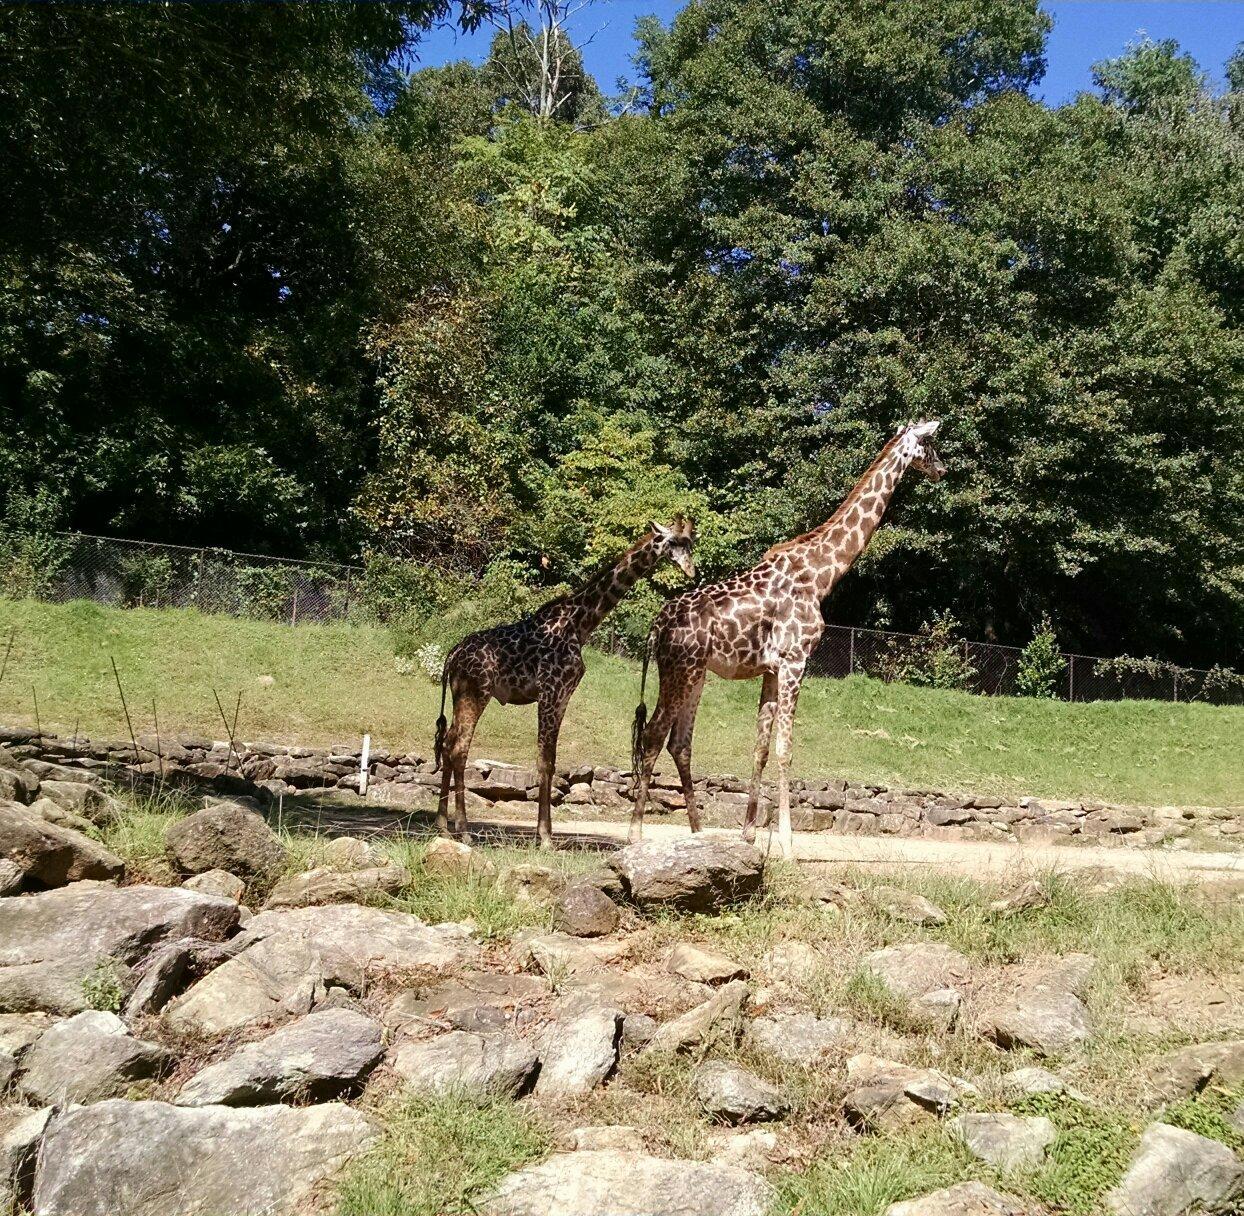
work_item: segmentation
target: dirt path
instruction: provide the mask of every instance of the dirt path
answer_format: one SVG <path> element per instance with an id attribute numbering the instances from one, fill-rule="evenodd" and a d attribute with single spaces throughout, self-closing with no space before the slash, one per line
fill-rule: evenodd
<path id="1" fill-rule="evenodd" d="M 1179 851 L 1099 846 L 1026 846 L 1018 844 L 962 841 L 943 841 L 914 838 L 836 835 L 828 833 L 795 833 L 796 859 L 808 863 L 852 863 L 887 869 L 935 868 L 967 875 L 998 877 L 1021 873 L 1102 869 L 1119 873 L 1140 874 L 1166 880 L 1216 881 L 1235 878 L 1244 880 L 1244 853 Z M 558 836 L 587 835 L 625 840 L 627 824 L 602 820 L 565 822 L 554 824 Z M 671 840 L 688 834 L 685 824 L 648 824 L 644 827 L 645 839 Z M 708 828 L 705 833 L 737 838 L 737 830 Z M 767 844 L 764 833 L 756 841 L 763 851 Z"/>

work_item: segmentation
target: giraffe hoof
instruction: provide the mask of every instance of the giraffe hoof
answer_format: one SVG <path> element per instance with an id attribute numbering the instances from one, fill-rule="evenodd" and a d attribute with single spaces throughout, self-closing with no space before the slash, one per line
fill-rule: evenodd
<path id="1" fill-rule="evenodd" d="M 555 848 L 554 839 L 550 836 L 541 836 L 539 840 L 539 847 L 545 851 L 553 851 Z"/>

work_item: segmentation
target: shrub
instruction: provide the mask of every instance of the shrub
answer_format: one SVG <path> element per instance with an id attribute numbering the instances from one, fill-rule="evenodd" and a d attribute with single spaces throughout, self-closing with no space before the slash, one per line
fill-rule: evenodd
<path id="1" fill-rule="evenodd" d="M 883 665 L 883 679 L 933 688 L 971 690 L 978 672 L 969 658 L 965 642 L 957 635 L 958 621 L 950 612 L 936 614 L 933 620 L 922 625 L 916 638 L 891 640 Z"/>
<path id="2" fill-rule="evenodd" d="M 0 526 L 0 594 L 14 598 L 38 597 L 46 594 L 71 557 L 74 542 L 56 532 L 60 508 L 49 489 L 42 488 L 32 494 L 16 491 L 11 492 Z"/>
<path id="3" fill-rule="evenodd" d="M 1016 679 L 1016 691 L 1025 696 L 1052 698 L 1056 696 L 1059 684 L 1066 670 L 1066 661 L 1063 657 L 1049 617 L 1045 615 L 1030 641 L 1023 649 L 1019 658 Z"/>
<path id="4" fill-rule="evenodd" d="M 162 600 L 167 602 L 172 592 L 175 574 L 173 563 L 168 556 L 139 550 L 122 558 L 120 562 L 120 573 L 125 589 L 126 604 L 141 606 L 152 604 L 158 606 Z"/>
<path id="5" fill-rule="evenodd" d="M 279 565 L 238 567 L 235 572 L 235 586 L 238 602 L 238 610 L 241 615 L 259 619 L 274 620 L 283 619 L 294 589 L 295 573 L 290 567 Z"/>

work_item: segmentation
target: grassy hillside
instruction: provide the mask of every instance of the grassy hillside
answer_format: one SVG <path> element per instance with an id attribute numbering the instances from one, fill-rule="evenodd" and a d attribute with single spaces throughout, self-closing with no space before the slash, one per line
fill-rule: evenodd
<path id="1" fill-rule="evenodd" d="M 244 738 L 313 743 L 353 740 L 370 730 L 375 746 L 414 751 L 429 749 L 440 689 L 423 674 L 400 675 L 385 630 L 342 626 L 287 626 L 206 616 L 187 610 L 114 610 L 83 602 L 60 606 L 0 600 L 0 655 L 12 629 L 16 640 L 0 690 L 0 723 L 32 724 L 36 691 L 43 724 L 53 730 L 122 737 L 126 730 L 109 660 L 113 656 L 120 670 L 137 732 L 150 730 L 154 699 L 163 731 L 191 730 L 224 737 L 212 689 L 231 712 L 238 693 L 243 693 L 238 733 Z M 916 689 L 857 678 L 808 681 L 798 709 L 794 773 L 799 776 L 841 776 L 901 786 L 935 786 L 970 791 L 1077 796 L 1150 803 L 1233 804 L 1244 802 L 1244 709 L 1150 702 L 1067 704 Z M 560 748 L 563 761 L 628 762 L 630 722 L 639 689 L 636 664 L 590 653 L 587 674 L 568 712 Z M 758 682 L 731 684 L 711 679 L 700 710 L 694 764 L 701 771 L 747 773 L 750 763 Z M 473 754 L 530 762 L 534 748 L 535 709 L 493 705 L 481 721 Z"/>

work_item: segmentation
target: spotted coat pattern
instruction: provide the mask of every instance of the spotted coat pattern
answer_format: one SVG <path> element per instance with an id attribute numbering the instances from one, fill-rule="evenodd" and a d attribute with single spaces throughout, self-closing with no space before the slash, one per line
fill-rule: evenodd
<path id="1" fill-rule="evenodd" d="M 744 836 L 750 842 L 755 836 L 761 778 L 774 740 L 779 770 L 779 847 L 788 857 L 792 850 L 788 780 L 794 715 L 806 664 L 823 634 L 822 602 L 868 544 L 905 472 L 912 466 L 935 482 L 946 471 L 930 441 L 939 424 L 934 421 L 905 426 L 891 439 L 826 524 L 770 549 L 755 567 L 725 580 L 693 589 L 669 602 L 655 619 L 647 645 L 659 668 L 659 700 L 637 743 L 635 795 L 629 838 L 640 840 L 653 764 L 666 742 L 679 774 L 692 832 L 700 830 L 700 819 L 691 772 L 691 747 L 696 715 L 707 672 L 732 680 L 761 677 L 762 685 Z"/>
<path id="2" fill-rule="evenodd" d="M 693 523 L 678 516 L 668 527 L 656 524 L 612 565 L 574 594 L 555 599 L 519 621 L 473 633 L 452 649 L 446 658 L 442 682 L 442 717 L 438 725 L 437 759 L 443 769 L 437 821 L 438 832 L 448 834 L 448 805 L 451 781 L 455 792 L 455 832 L 466 835 L 465 767 L 476 724 L 489 702 L 538 705 L 538 833 L 542 846 L 551 847 L 551 786 L 556 763 L 557 741 L 566 707 L 585 671 L 581 653 L 584 642 L 638 580 L 648 575 L 663 558 L 671 561 L 693 579 Z M 453 722 L 444 731 L 444 695 L 446 687 L 453 693 Z"/>

